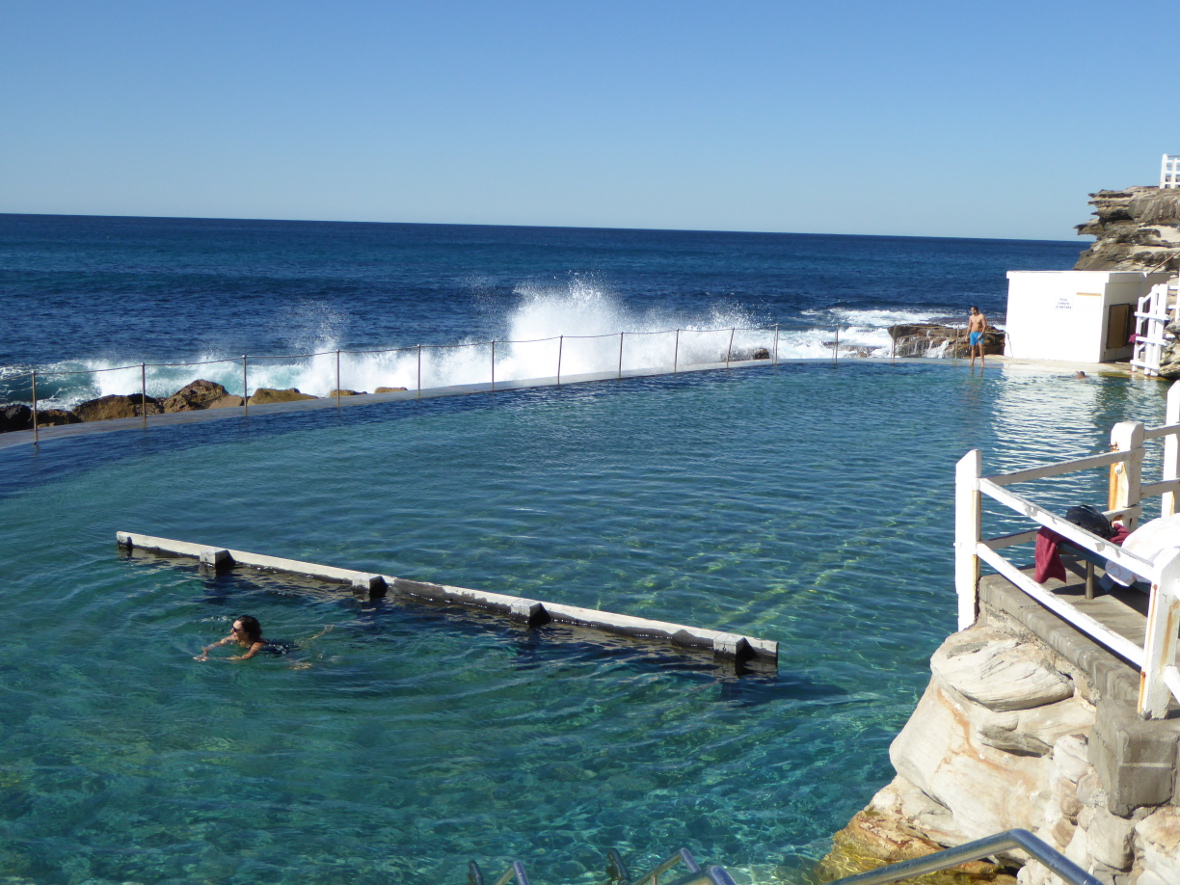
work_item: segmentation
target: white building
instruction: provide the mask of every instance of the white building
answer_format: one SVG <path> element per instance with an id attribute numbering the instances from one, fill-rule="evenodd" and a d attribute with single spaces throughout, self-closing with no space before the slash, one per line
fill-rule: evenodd
<path id="1" fill-rule="evenodd" d="M 1005 355 L 1015 358 L 1095 363 L 1131 360 L 1133 353 L 1131 339 L 1136 331 L 1136 310 L 1140 299 L 1148 295 L 1153 285 L 1165 283 L 1172 274 L 1168 272 L 1110 271 L 1009 271 Z"/>

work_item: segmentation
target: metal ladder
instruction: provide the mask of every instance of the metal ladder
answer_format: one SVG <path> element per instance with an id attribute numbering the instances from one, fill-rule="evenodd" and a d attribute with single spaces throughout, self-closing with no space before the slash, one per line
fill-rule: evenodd
<path id="1" fill-rule="evenodd" d="M 990 857 L 998 853 L 1014 849 L 1022 850 L 1070 885 L 1103 885 L 1100 881 L 1027 830 L 1013 829 L 923 857 L 890 865 L 868 872 L 831 881 L 826 885 L 888 885 L 929 873 L 944 871 L 961 864 Z M 632 880 L 623 859 L 615 849 L 609 850 L 607 872 L 611 885 L 660 885 L 660 877 L 682 862 L 688 873 L 669 881 L 665 885 L 736 885 L 729 874 L 721 866 L 711 866 L 703 871 L 688 850 L 684 848 L 639 879 Z M 523 865 L 515 860 L 493 885 L 505 885 L 514 879 L 517 885 L 530 885 Z M 482 873 L 473 860 L 469 865 L 468 885 L 485 885 Z"/>

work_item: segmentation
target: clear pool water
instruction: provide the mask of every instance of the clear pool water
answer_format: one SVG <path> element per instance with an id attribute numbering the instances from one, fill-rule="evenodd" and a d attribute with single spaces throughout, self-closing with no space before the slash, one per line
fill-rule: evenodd
<path id="1" fill-rule="evenodd" d="M 639 870 L 683 846 L 743 879 L 793 879 L 826 850 L 829 837 L 892 776 L 886 750 L 928 678 L 927 657 L 955 624 L 951 546 L 953 465 L 970 447 L 982 448 L 988 473 L 1101 450 L 1115 420 L 1162 420 L 1163 384 L 912 363 L 798 363 L 779 367 L 476 396 L 95 435 L 0 452 L 0 547 L 5 561 L 0 652 L 0 882 L 363 882 L 462 883 L 470 858 L 492 874 L 517 857 L 538 885 L 601 882 L 605 851 L 613 845 Z M 122 559 L 114 546 L 119 529 L 745 632 L 781 642 L 779 674 L 735 676 L 706 659 L 627 643 L 602 644 L 556 627 L 530 632 L 494 619 L 374 602 L 245 575 L 205 578 L 191 564 Z M 269 637 L 299 641 L 334 626 L 294 656 L 239 664 L 197 663 L 192 656 L 242 613 L 257 615 Z M 1099 502 L 1104 479 L 1096 474 L 1048 489 L 1062 503 Z"/>

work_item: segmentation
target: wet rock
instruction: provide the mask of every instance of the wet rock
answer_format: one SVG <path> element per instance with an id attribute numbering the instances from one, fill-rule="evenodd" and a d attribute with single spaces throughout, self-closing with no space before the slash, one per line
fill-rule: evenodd
<path id="1" fill-rule="evenodd" d="M 898 357 L 925 357 L 937 355 L 946 358 L 970 358 L 970 349 L 967 329 L 931 323 L 919 324 L 900 324 L 889 327 L 888 331 L 893 340 L 892 353 Z M 984 335 L 984 353 L 990 355 L 1001 355 L 1004 350 L 1005 334 L 1002 330 L 990 329 Z"/>
<path id="2" fill-rule="evenodd" d="M 205 380 L 196 380 L 163 401 L 162 406 L 164 412 L 169 413 L 194 410 L 203 410 L 209 408 L 211 404 L 227 395 L 226 389 L 220 384 Z"/>
<path id="3" fill-rule="evenodd" d="M 240 407 L 244 405 L 244 399 L 240 396 L 228 394 L 210 403 L 207 408 L 211 409 L 235 407 Z"/>
<path id="4" fill-rule="evenodd" d="M 39 427 L 68 425 L 82 422 L 74 412 L 62 409 L 46 409 L 37 411 L 37 423 Z"/>
<path id="5" fill-rule="evenodd" d="M 407 390 L 407 387 L 388 387 L 382 386 L 375 389 L 376 394 L 399 392 Z"/>
<path id="6" fill-rule="evenodd" d="M 258 405 L 318 399 L 317 397 L 301 393 L 297 388 L 283 389 L 259 388 L 249 398 L 249 405 Z"/>
<path id="7" fill-rule="evenodd" d="M 16 404 L 7 405 L 0 409 L 0 433 L 32 429 L 32 410 L 27 406 Z"/>
<path id="8" fill-rule="evenodd" d="M 356 396 L 361 395 L 365 395 L 366 392 L 347 389 L 331 390 L 327 396 L 330 398 Z"/>
<path id="9" fill-rule="evenodd" d="M 162 413 L 159 401 L 150 396 L 134 395 L 110 395 L 78 404 L 73 410 L 78 419 L 83 422 L 135 417 L 141 417 L 144 412 L 144 405 L 146 401 L 146 414 L 150 415 Z"/>

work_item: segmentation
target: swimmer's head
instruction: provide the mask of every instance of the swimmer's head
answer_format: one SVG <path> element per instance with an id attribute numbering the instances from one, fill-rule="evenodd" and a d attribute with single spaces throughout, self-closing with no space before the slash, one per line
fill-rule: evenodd
<path id="1" fill-rule="evenodd" d="M 232 628 L 233 633 L 237 639 L 253 643 L 261 640 L 261 626 L 257 619 L 251 616 L 241 616 L 234 621 Z"/>

